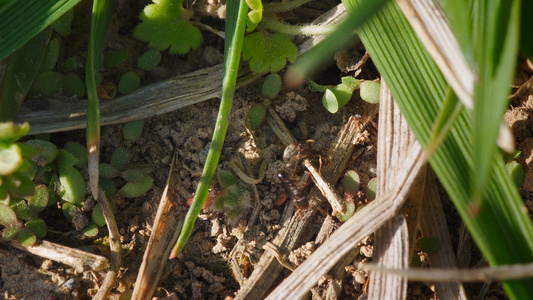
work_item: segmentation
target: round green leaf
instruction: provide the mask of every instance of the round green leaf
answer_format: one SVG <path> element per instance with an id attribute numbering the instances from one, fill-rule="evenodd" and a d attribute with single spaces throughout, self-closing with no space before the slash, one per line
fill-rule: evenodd
<path id="1" fill-rule="evenodd" d="M 0 204 L 0 224 L 6 227 L 8 227 L 12 226 L 18 222 L 16 214 L 14 210 L 8 206 L 4 204 Z"/>
<path id="2" fill-rule="evenodd" d="M 101 204 L 97 204 L 94 208 L 91 215 L 91 219 L 93 223 L 100 227 L 104 226 L 106 223 L 102 208 Z"/>
<path id="3" fill-rule="evenodd" d="M 22 137 L 26 135 L 30 128 L 29 123 L 17 124 L 11 122 L 0 122 L 0 146 L 6 147 L 11 144 L 15 142 Z"/>
<path id="4" fill-rule="evenodd" d="M 71 203 L 78 204 L 84 201 L 84 197 L 86 192 L 86 183 L 81 174 L 78 170 L 72 167 L 71 167 L 60 170 L 59 179 L 61 185 L 58 195 L 64 200 Z"/>
<path id="5" fill-rule="evenodd" d="M 360 84 L 360 95 L 363 100 L 369 103 L 370 103 L 374 104 L 379 103 L 380 93 L 380 85 L 378 82 L 370 81 L 365 81 Z"/>
<path id="6" fill-rule="evenodd" d="M 43 184 L 39 184 L 41 185 L 36 186 L 34 195 L 30 196 L 28 199 L 28 204 L 33 211 L 38 212 L 42 211 L 48 205 L 49 199 L 49 191 L 47 186 Z"/>
<path id="7" fill-rule="evenodd" d="M 154 49 L 151 49 L 144 53 L 138 60 L 138 65 L 140 69 L 147 71 L 152 69 L 157 66 L 160 62 L 161 60 L 161 56 L 160 52 Z"/>
<path id="8" fill-rule="evenodd" d="M 15 172 L 14 174 L 8 175 L 3 178 L 6 184 L 6 187 L 10 193 L 14 196 L 22 198 L 32 195 L 35 191 L 33 182 L 29 178 L 23 174 L 19 172 Z"/>
<path id="9" fill-rule="evenodd" d="M 35 139 L 25 142 L 29 145 L 37 148 L 41 151 L 39 155 L 35 156 L 32 158 L 38 165 L 43 166 L 52 162 L 57 156 L 59 152 L 56 146 L 52 143 L 48 141 L 38 139 Z"/>
<path id="10" fill-rule="evenodd" d="M 25 246 L 32 246 L 36 243 L 37 239 L 36 235 L 33 231 L 28 228 L 23 228 L 19 230 L 16 238 L 18 242 Z"/>
<path id="11" fill-rule="evenodd" d="M 52 98 L 55 94 L 59 93 L 64 86 L 65 81 L 63 75 L 59 73 L 51 71 L 46 71 L 41 73 L 36 76 L 32 85 L 28 93 L 28 97 L 32 98 L 40 95 L 46 99 Z"/>
<path id="12" fill-rule="evenodd" d="M 86 166 L 87 165 L 88 157 L 88 152 L 86 147 L 79 143 L 75 142 L 67 142 L 64 147 L 64 149 L 74 156 L 78 161 L 76 162 L 75 166 L 82 168 Z"/>
<path id="13" fill-rule="evenodd" d="M 141 135 L 143 130 L 144 124 L 144 120 L 140 120 L 132 121 L 124 124 L 123 132 L 123 136 L 125 140 L 132 142 L 133 142 L 138 139 Z"/>
<path id="14" fill-rule="evenodd" d="M 105 55 L 104 60 L 104 66 L 107 68 L 111 68 L 116 66 L 120 64 L 125 61 L 128 57 L 128 53 L 126 49 L 118 49 L 120 50 L 115 50 L 110 52 Z"/>
<path id="15" fill-rule="evenodd" d="M 144 194 L 151 188 L 153 184 L 153 180 L 150 176 L 146 176 L 142 181 L 136 182 L 129 182 L 125 184 L 123 188 L 119 191 L 119 195 L 125 198 L 135 198 L 140 196 Z"/>
<path id="16" fill-rule="evenodd" d="M 23 159 L 19 148 L 15 143 L 5 148 L 0 148 L 0 175 L 2 176 L 14 173 L 19 167 L 22 163 Z"/>
<path id="17" fill-rule="evenodd" d="M 98 229 L 97 225 L 92 222 L 88 222 L 90 223 L 84 228 L 80 231 L 86 236 L 91 237 L 95 237 L 98 233 Z"/>
<path id="18" fill-rule="evenodd" d="M 246 127 L 250 130 L 257 130 L 263 122 L 265 120 L 266 114 L 266 108 L 264 105 L 260 104 L 254 104 L 250 109 L 246 117 Z"/>
<path id="19" fill-rule="evenodd" d="M 273 99 L 278 95 L 281 88 L 282 80 L 281 82 L 281 77 L 277 74 L 269 74 L 265 80 L 262 86 L 262 93 L 266 96 L 271 99 Z"/>
<path id="20" fill-rule="evenodd" d="M 43 219 L 38 218 L 34 218 L 26 222 L 26 225 L 38 238 L 42 238 L 46 236 L 47 232 L 47 228 L 46 224 Z"/>
<path id="21" fill-rule="evenodd" d="M 145 177 L 145 175 L 141 170 L 137 169 L 129 169 L 127 170 L 126 170 L 121 173 L 122 178 L 129 182 L 137 182 L 142 181 Z"/>
<path id="22" fill-rule="evenodd" d="M 131 152 L 127 148 L 121 147 L 117 147 L 119 148 L 116 148 L 112 155 L 111 160 L 111 165 L 112 165 L 118 170 L 124 170 L 126 166 L 129 162 L 131 157 Z"/>
<path id="23" fill-rule="evenodd" d="M 117 87 L 118 91 L 122 94 L 124 95 L 129 94 L 136 90 L 140 83 L 140 76 L 134 72 L 130 71 L 129 71 L 122 76 Z"/>

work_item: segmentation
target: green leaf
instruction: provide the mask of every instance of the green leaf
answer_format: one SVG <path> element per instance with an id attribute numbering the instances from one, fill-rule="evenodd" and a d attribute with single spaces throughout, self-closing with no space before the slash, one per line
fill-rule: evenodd
<path id="1" fill-rule="evenodd" d="M 0 204 L 0 224 L 4 226 L 5 227 L 9 227 L 17 223 L 18 221 L 16 214 L 14 210 L 8 206 L 4 204 Z"/>
<path id="2" fill-rule="evenodd" d="M 64 149 L 63 149 L 61 150 L 60 150 L 57 156 L 56 161 L 58 168 L 60 171 L 66 169 L 71 168 L 77 164 L 79 162 L 77 158 L 72 154 Z"/>
<path id="3" fill-rule="evenodd" d="M 113 165 L 116 169 L 120 171 L 125 169 L 130 160 L 131 156 L 131 153 L 129 149 L 123 147 L 119 147 L 114 150 L 114 151 L 111 158 L 111 165 Z"/>
<path id="4" fill-rule="evenodd" d="M 248 113 L 246 116 L 246 126 L 248 129 L 253 131 L 258 129 L 265 119 L 267 110 L 264 104 L 255 104 L 249 109 Z"/>
<path id="5" fill-rule="evenodd" d="M 123 132 L 123 136 L 125 140 L 126 140 L 133 143 L 135 141 L 141 136 L 143 130 L 144 124 L 144 120 L 140 120 L 132 121 L 124 124 Z"/>
<path id="6" fill-rule="evenodd" d="M 37 239 L 36 235 L 33 231 L 28 228 L 23 228 L 19 230 L 17 235 L 16 238 L 18 242 L 25 246 L 32 246 L 36 243 Z"/>
<path id="7" fill-rule="evenodd" d="M 36 165 L 43 166 L 49 164 L 56 158 L 59 153 L 59 151 L 56 146 L 52 143 L 48 141 L 36 139 L 32 139 L 25 143 L 36 148 L 40 150 L 39 154 L 33 157 L 32 160 L 38 164 Z"/>
<path id="8" fill-rule="evenodd" d="M 183 17 L 182 13 L 183 9 L 182 4 L 182 0 L 177 1 L 167 0 L 158 0 L 155 4 L 147 5 L 139 17 L 142 22 L 137 26 L 134 33 L 137 38 L 141 40 L 149 43 L 149 47 L 162 51 L 170 47 L 169 52 L 173 54 L 186 54 L 192 49 L 196 49 L 201 45 L 202 39 L 201 33 L 198 29 L 187 22 Z"/>
<path id="9" fill-rule="evenodd" d="M 16 212 L 17 218 L 22 219 L 27 221 L 28 220 L 35 218 L 38 214 L 30 208 L 27 203 L 23 200 L 17 199 L 18 200 L 14 200 L 10 203 L 10 207 Z"/>
<path id="10" fill-rule="evenodd" d="M 183 249 L 193 229 L 194 223 L 204 204 L 217 167 L 229 122 L 229 118 L 234 94 L 244 35 L 248 8 L 244 0 L 239 1 L 228 1 L 227 3 L 225 51 L 224 62 L 224 71 L 221 102 L 213 136 L 211 147 L 209 151 L 200 182 L 197 189 L 179 237 L 171 252 L 169 258 L 172 259 Z"/>
<path id="11" fill-rule="evenodd" d="M 18 233 L 21 228 L 22 228 L 22 224 L 18 224 L 18 226 L 9 227 L 4 229 L 2 232 L 2 238 L 9 241 L 14 239 Z"/>
<path id="12" fill-rule="evenodd" d="M 130 182 L 137 182 L 142 181 L 145 177 L 145 175 L 141 170 L 137 169 L 127 169 L 121 173 L 121 177 L 127 181 Z"/>
<path id="13" fill-rule="evenodd" d="M 63 215 L 64 215 L 66 219 L 70 222 L 72 222 L 73 218 L 73 214 L 74 215 L 81 212 L 77 206 L 73 204 L 66 202 L 68 203 L 63 203 L 62 208 Z"/>
<path id="14" fill-rule="evenodd" d="M 246 2 L 248 5 L 250 9 L 247 20 L 246 21 L 247 27 L 246 31 L 251 32 L 255 30 L 260 22 L 261 22 L 263 14 L 263 8 L 262 1 L 260 0 L 247 0 Z"/>
<path id="15" fill-rule="evenodd" d="M 12 195 L 18 197 L 22 198 L 26 196 L 32 195 L 35 191 L 33 182 L 25 175 L 19 172 L 15 172 L 14 174 L 8 175 L 3 178 L 6 184 L 6 187 Z"/>
<path id="16" fill-rule="evenodd" d="M 87 188 L 86 183 L 81 174 L 78 170 L 72 167 L 70 167 L 59 171 L 59 179 L 61 186 L 58 195 L 64 200 L 71 203 L 79 204 L 85 200 L 84 198 Z"/>
<path id="17" fill-rule="evenodd" d="M 136 198 L 146 193 L 153 185 L 153 179 L 149 176 L 144 176 L 146 177 L 142 180 L 138 182 L 129 182 L 125 184 L 119 192 L 119 195 L 125 198 Z"/>
<path id="18" fill-rule="evenodd" d="M 101 177 L 111 179 L 118 176 L 119 172 L 118 171 L 113 165 L 104 163 L 100 163 L 99 166 L 99 173 Z"/>
<path id="19" fill-rule="evenodd" d="M 65 84 L 65 79 L 63 75 L 57 72 L 51 71 L 44 71 L 36 76 L 33 83 L 30 88 L 28 92 L 28 97 L 33 98 L 38 96 L 42 96 L 43 98 L 48 99 L 53 98 L 57 94 L 64 88 Z"/>
<path id="20" fill-rule="evenodd" d="M 30 128 L 29 123 L 17 124 L 10 122 L 0 122 L 0 146 L 4 147 L 8 146 L 27 134 Z"/>
<path id="21" fill-rule="evenodd" d="M 130 94 L 131 93 L 137 89 L 140 83 L 140 76 L 134 72 L 133 71 L 129 71 L 122 76 L 118 84 L 117 88 L 120 93 L 124 95 Z"/>
<path id="22" fill-rule="evenodd" d="M 5 148 L 0 148 L 0 175 L 2 176 L 14 173 L 21 165 L 23 160 L 19 147 L 15 143 Z"/>
<path id="23" fill-rule="evenodd" d="M 92 222 L 88 222 L 90 223 L 84 228 L 81 231 L 84 235 L 90 237 L 94 237 L 98 235 L 98 226 Z"/>
<path id="24" fill-rule="evenodd" d="M 50 39 L 46 48 L 46 50 L 39 69 L 39 73 L 41 73 L 45 71 L 52 71 L 56 65 L 58 59 L 60 47 L 61 47 L 61 42 L 60 38 L 55 37 L 57 38 Z"/>
<path id="25" fill-rule="evenodd" d="M 367 102 L 372 104 L 376 104 L 379 103 L 380 95 L 380 85 L 378 82 L 370 81 L 363 81 L 360 85 L 360 95 L 363 100 Z"/>
<path id="26" fill-rule="evenodd" d="M 35 237 L 41 238 L 45 237 L 47 233 L 47 228 L 46 224 L 42 219 L 38 218 L 34 218 L 26 222 L 26 226 L 37 236 Z"/>
<path id="27" fill-rule="evenodd" d="M 65 144 L 64 149 L 74 156 L 77 160 L 75 164 L 75 166 L 82 168 L 86 166 L 87 165 L 88 155 L 87 148 L 79 143 L 70 141 Z"/>
<path id="28" fill-rule="evenodd" d="M 73 9 L 70 9 L 50 25 L 53 29 L 63 37 L 67 37 L 70 33 L 72 20 L 73 20 L 74 13 Z"/>
<path id="29" fill-rule="evenodd" d="M 162 57 L 160 52 L 154 49 L 150 49 L 152 50 L 149 50 L 139 57 L 138 62 L 138 67 L 143 70 L 148 71 L 156 67 L 160 62 Z"/>
<path id="30" fill-rule="evenodd" d="M 91 215 L 91 221 L 99 227 L 101 227 L 105 225 L 106 223 L 101 204 L 97 204 L 94 208 Z"/>
<path id="31" fill-rule="evenodd" d="M 242 54 L 244 60 L 249 60 L 251 70 L 255 73 L 264 73 L 269 71 L 275 73 L 284 68 L 287 62 L 294 62 L 298 54 L 298 50 L 297 48 L 289 36 L 278 33 L 265 36 L 262 32 L 256 32 L 246 36 L 244 39 Z"/>
<path id="32" fill-rule="evenodd" d="M 322 99 L 322 102 L 325 108 L 331 113 L 335 113 L 342 107 L 348 103 L 352 96 L 354 90 L 359 87 L 359 80 L 356 80 L 353 76 L 342 77 L 342 83 L 326 90 Z"/>
<path id="33" fill-rule="evenodd" d="M 219 170 L 217 173 L 217 178 L 220 185 L 225 189 L 232 185 L 236 184 L 239 180 L 240 179 L 236 176 L 235 176 L 233 172 L 226 170 Z"/>
<path id="34" fill-rule="evenodd" d="M 265 80 L 262 86 L 262 94 L 266 96 L 271 99 L 273 99 L 278 95 L 281 88 L 281 77 L 277 74 L 269 74 Z"/>
<path id="35" fill-rule="evenodd" d="M 28 197 L 28 204 L 31 209 L 36 212 L 39 212 L 43 210 L 48 206 L 49 198 L 49 191 L 47 186 L 43 184 L 42 184 L 35 186 L 35 192 L 33 196 Z"/>
<path id="36" fill-rule="evenodd" d="M 65 13 L 72 9 L 80 0 L 52 0 L 48 1 L 34 0 L 18 1 L 12 0 L 0 7 L 0 39 L 3 43 L 0 43 L 0 61 L 32 38 Z"/>
<path id="37" fill-rule="evenodd" d="M 417 245 L 420 250 L 425 253 L 430 254 L 434 253 L 440 250 L 442 246 L 442 242 L 439 239 L 430 237 L 424 237 L 419 240 L 418 239 Z"/>

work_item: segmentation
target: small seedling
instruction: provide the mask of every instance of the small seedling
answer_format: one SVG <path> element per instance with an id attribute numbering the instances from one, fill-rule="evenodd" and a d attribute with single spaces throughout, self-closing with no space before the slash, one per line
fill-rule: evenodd
<path id="1" fill-rule="evenodd" d="M 363 81 L 360 85 L 360 95 L 363 100 L 369 103 L 375 104 L 379 103 L 380 93 L 380 85 L 378 82 L 372 81 Z"/>
<path id="2" fill-rule="evenodd" d="M 274 99 L 278 95 L 281 88 L 281 84 L 282 84 L 280 76 L 277 74 L 269 74 L 265 80 L 262 86 L 262 91 L 263 95 L 264 95 L 270 99 Z"/>
<path id="3" fill-rule="evenodd" d="M 341 78 L 341 84 L 333 86 L 324 86 L 317 84 L 309 79 L 308 78 L 308 82 L 310 86 L 311 91 L 325 92 L 322 98 L 322 102 L 325 108 L 331 113 L 335 113 L 342 107 L 347 104 L 352 97 L 353 91 L 358 88 L 360 81 L 350 76 L 345 77 Z"/>
<path id="4" fill-rule="evenodd" d="M 140 76 L 134 72 L 133 71 L 129 71 L 122 76 L 117 87 L 118 90 L 121 94 L 126 95 L 131 93 L 136 90 L 140 83 Z"/>
<path id="5" fill-rule="evenodd" d="M 360 179 L 358 174 L 354 170 L 350 170 L 345 173 L 343 179 L 342 184 L 344 192 L 344 201 L 346 208 L 346 212 L 343 214 L 337 214 L 340 221 L 345 222 L 354 214 L 355 210 L 355 204 L 354 199 L 356 194 L 359 190 L 360 186 Z"/>
<path id="6" fill-rule="evenodd" d="M 154 49 L 151 49 L 144 53 L 138 60 L 138 67 L 143 70 L 148 71 L 154 68 L 159 64 L 161 60 L 161 56 L 160 52 Z"/>
<path id="7" fill-rule="evenodd" d="M 134 34 L 138 39 L 149 43 L 149 47 L 157 50 L 162 51 L 170 47 L 169 52 L 173 54 L 186 54 L 192 49 L 198 48 L 202 42 L 202 34 L 197 28 L 188 23 L 191 13 L 182 7 L 183 0 L 153 0 L 154 4 L 147 5 L 139 17 L 141 22 L 136 28 Z"/>
<path id="8" fill-rule="evenodd" d="M 377 178 L 373 178 L 368 182 L 367 186 L 366 195 L 367 200 L 374 200 L 376 196 L 377 186 Z"/>
<path id="9" fill-rule="evenodd" d="M 125 139 L 126 143 L 130 145 L 138 139 L 141 135 L 143 130 L 144 124 L 144 120 L 140 120 L 132 121 L 124 124 L 123 133 L 123 138 Z"/>
<path id="10" fill-rule="evenodd" d="M 53 96 L 61 91 L 65 84 L 65 80 L 63 75 L 59 73 L 51 71 L 46 71 L 37 75 L 28 93 L 28 97 L 35 97 L 40 95 L 44 98 L 52 98 Z"/>
<path id="11" fill-rule="evenodd" d="M 265 105 L 261 104 L 254 104 L 250 109 L 246 117 L 246 126 L 249 130 L 254 131 L 258 129 L 265 119 L 266 115 L 266 110 L 267 112 Z"/>
<path id="12" fill-rule="evenodd" d="M 247 187 L 247 184 L 230 171 L 224 170 L 219 170 L 217 173 L 217 177 L 220 185 L 224 188 L 224 192 L 219 193 L 213 192 L 213 195 L 218 197 L 214 200 L 213 207 L 218 210 L 224 210 L 227 212 L 228 218 L 233 219 L 240 215 L 243 211 L 243 210 L 249 206 L 251 199 L 251 194 Z"/>
<path id="13" fill-rule="evenodd" d="M 121 171 L 125 169 L 127 164 L 129 163 L 131 157 L 131 153 L 129 149 L 123 147 L 119 147 L 117 148 L 116 148 L 112 155 L 111 160 L 111 165 L 113 165 L 117 170 Z"/>
<path id="14" fill-rule="evenodd" d="M 119 191 L 119 195 L 125 198 L 135 198 L 140 196 L 146 193 L 153 185 L 153 180 L 154 179 L 149 176 L 145 176 L 142 180 L 135 182 L 127 182 L 121 190 Z"/>
<path id="15" fill-rule="evenodd" d="M 79 98 L 82 98 L 85 94 L 86 90 L 85 89 L 85 84 L 80 77 L 80 76 L 74 73 L 69 73 L 65 75 L 65 79 L 68 90 L 74 95 L 75 95 Z"/>

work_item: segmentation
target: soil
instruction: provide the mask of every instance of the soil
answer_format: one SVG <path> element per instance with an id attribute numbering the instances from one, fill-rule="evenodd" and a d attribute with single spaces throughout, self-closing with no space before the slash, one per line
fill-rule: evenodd
<path id="1" fill-rule="evenodd" d="M 263 78 L 237 90 L 218 170 L 230 170 L 228 162 L 237 157 L 244 157 L 243 162 L 255 176 L 263 158 L 258 155 L 257 149 L 268 149 L 271 158 L 264 179 L 256 186 L 258 199 L 249 198 L 238 210 L 226 211 L 205 208 L 197 220 L 191 237 L 182 254 L 167 263 L 153 299 L 231 299 L 240 288 L 230 266 L 230 252 L 240 239 L 245 239 L 247 260 L 241 264 L 241 272 L 248 277 L 264 250 L 256 245 L 271 240 L 279 228 L 279 221 L 290 201 L 280 202 L 280 197 L 287 194 L 287 186 L 277 178 L 278 171 L 284 168 L 283 153 L 285 148 L 266 123 L 253 133 L 246 129 L 245 122 L 248 111 L 253 104 L 264 102 L 265 98 L 261 93 Z M 143 196 L 133 199 L 117 199 L 115 213 L 123 247 L 121 271 L 109 298 L 116 299 L 132 289 L 152 228 L 155 215 L 169 174 L 171 161 L 175 151 L 182 167 L 178 171 L 181 182 L 180 195 L 186 200 L 194 193 L 208 152 L 220 99 L 212 99 L 180 110 L 145 120 L 143 134 L 131 147 L 132 156 L 131 165 L 149 168 L 154 181 L 154 187 Z M 6 299 L 88 299 L 94 296 L 106 272 L 78 272 L 64 265 L 0 244 L 0 290 Z M 313 139 L 317 155 L 327 153 L 329 145 L 345 121 L 353 114 L 363 114 L 361 100 L 357 95 L 336 114 L 329 114 L 321 104 L 321 94 L 304 88 L 292 91 L 283 89 L 270 103 L 300 143 Z M 136 58 L 149 49 L 146 44 L 134 39 L 131 32 L 138 21 L 137 16 L 147 1 L 118 1 L 108 34 L 105 52 L 120 49 L 128 49 L 129 60 L 115 68 L 103 71 L 104 83 L 117 83 L 123 73 L 136 69 Z M 518 160 L 525 170 L 525 182 L 521 191 L 528 209 L 533 209 L 533 137 L 532 130 L 533 98 L 530 87 L 526 87 L 512 100 L 512 107 L 506 115 L 506 121 L 513 131 L 520 154 Z M 186 55 L 172 55 L 164 50 L 161 64 L 151 71 L 141 72 L 141 86 L 221 63 L 224 40 L 212 32 L 202 31 L 204 38 L 202 46 Z M 50 229 L 46 240 L 107 256 L 109 252 L 105 239 L 108 230 L 102 227 L 97 238 L 88 238 L 77 232 L 73 225 L 65 220 L 57 208 L 52 206 L 42 214 Z M 357 197 L 358 205 L 366 204 L 365 191 L 369 180 L 375 177 L 377 118 L 366 128 L 365 137 L 356 147 L 349 165 L 361 177 L 361 186 Z M 372 260 L 372 236 L 360 246 L 359 256 L 345 267 L 346 275 L 342 285 L 341 299 L 355 299 L 364 294 L 369 275 L 355 268 L 359 262 Z M 364 50 L 359 43 L 337 55 L 339 65 L 333 64 L 313 79 L 322 84 L 338 84 L 341 76 L 354 75 L 353 67 L 363 58 Z M 64 60 L 74 54 L 84 57 L 89 29 L 89 1 L 83 1 L 76 10 L 71 38 L 65 40 Z M 312 253 L 317 233 L 325 219 L 332 223 L 332 230 L 341 224 L 336 218 L 328 218 L 332 209 L 325 208 L 310 229 L 310 237 L 291 255 L 290 262 L 297 265 Z M 108 163 L 114 150 L 124 144 L 122 133 L 123 124 L 102 127 L 100 160 Z M 323 3 L 305 6 L 297 10 L 293 16 L 298 22 L 307 22 L 335 5 L 330 0 Z M 426 285 L 421 283 L 409 283 L 409 299 L 435 299 L 435 293 Z M 462 222 L 449 200 L 445 206 L 451 237 L 457 239 Z M 85 142 L 85 131 L 52 134 L 51 139 L 60 148 L 68 141 Z M 372 80 L 380 77 L 370 59 L 361 68 L 358 78 Z M 253 236 L 244 230 L 257 205 L 258 200 L 262 206 Z M 533 73 L 524 63 L 517 72 L 516 87 L 520 87 Z M 216 17 L 202 16 L 201 22 L 222 31 L 225 23 Z M 323 277 L 315 291 L 325 297 L 329 280 Z M 500 287 L 492 285 L 487 296 L 500 298 L 504 295 Z M 465 285 L 469 295 L 476 296 L 481 288 L 480 284 Z M 471 266 L 483 260 L 474 248 Z M 303 174 L 298 168 L 293 168 L 295 178 Z M 425 255 L 419 252 L 423 264 Z M 222 189 L 215 183 L 214 188 Z"/>

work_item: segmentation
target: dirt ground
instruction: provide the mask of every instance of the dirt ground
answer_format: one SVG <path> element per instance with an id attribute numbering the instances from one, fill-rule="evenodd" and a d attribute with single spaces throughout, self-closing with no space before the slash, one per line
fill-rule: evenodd
<path id="1" fill-rule="evenodd" d="M 271 240 L 279 228 L 279 220 L 292 200 L 281 203 L 280 197 L 287 193 L 287 186 L 278 179 L 277 174 L 286 164 L 282 158 L 285 147 L 266 123 L 253 133 L 246 129 L 244 120 L 251 105 L 265 101 L 261 92 L 262 78 L 237 90 L 222 154 L 219 169 L 230 170 L 227 162 L 236 157 L 245 156 L 244 163 L 253 169 L 260 165 L 262 158 L 249 154 L 255 149 L 269 149 L 270 160 L 264 179 L 256 187 L 258 199 L 250 198 L 239 211 L 226 212 L 213 209 L 203 210 L 195 225 L 193 233 L 183 253 L 166 265 L 154 296 L 158 299 L 231 299 L 240 288 L 230 265 L 230 253 L 240 239 L 245 239 L 247 260 L 240 265 L 243 276 L 249 276 L 264 249 L 253 246 Z M 178 171 L 182 186 L 182 198 L 187 199 L 194 193 L 208 152 L 220 99 L 212 99 L 180 110 L 145 120 L 143 134 L 132 147 L 132 164 L 149 168 L 154 179 L 154 187 L 146 194 L 137 199 L 118 199 L 116 218 L 123 246 L 121 271 L 110 296 L 113 300 L 132 289 L 152 228 L 155 215 L 169 174 L 171 161 L 175 150 L 181 167 Z M 105 275 L 105 271 L 76 273 L 72 268 L 44 259 L 0 243 L 0 292 L 7 299 L 89 299 L 94 295 Z M 328 148 L 341 127 L 352 114 L 363 114 L 361 100 L 357 95 L 336 114 L 329 114 L 321 104 L 321 95 L 305 88 L 294 91 L 284 90 L 269 104 L 281 117 L 286 125 L 300 143 L 313 139 L 316 156 L 327 154 Z M 203 31 L 204 41 L 201 47 L 186 55 L 171 55 L 164 51 L 162 63 L 152 71 L 142 72 L 141 81 L 142 86 L 221 63 L 223 58 L 223 39 L 210 32 Z M 134 1 L 118 1 L 105 51 L 127 48 L 131 57 L 119 67 L 104 71 L 104 81 L 116 83 L 123 73 L 136 68 L 135 59 L 148 49 L 145 44 L 134 39 L 131 34 L 143 5 Z M 523 88 L 511 103 L 512 107 L 505 119 L 515 135 L 517 147 L 522 153 L 518 159 L 526 170 L 525 183 L 521 191 L 527 206 L 533 209 L 533 134 L 530 118 L 533 113 L 533 99 L 530 88 Z M 50 231 L 45 240 L 107 256 L 110 252 L 105 241 L 106 229 L 102 228 L 97 238 L 88 238 L 77 232 L 72 224 L 67 222 L 56 207 L 50 207 L 43 214 Z M 359 206 L 368 202 L 365 196 L 368 181 L 375 177 L 377 124 L 377 116 L 366 128 L 360 143 L 355 146 L 348 168 L 356 171 L 361 179 L 361 187 L 356 199 Z M 342 284 L 341 299 L 357 299 L 364 294 L 369 275 L 356 269 L 357 263 L 372 260 L 372 236 L 360 246 L 358 256 L 345 267 L 345 277 Z M 353 45 L 340 56 L 353 58 L 338 65 L 334 62 L 313 79 L 322 84 L 336 84 L 347 74 L 340 71 L 358 62 L 365 52 L 361 45 Z M 81 14 L 89 5 L 86 0 L 76 11 L 71 39 L 65 41 L 65 53 L 77 53 L 84 58 L 89 19 Z M 109 162 L 113 150 L 123 143 L 122 124 L 101 127 L 101 162 Z M 294 256 L 293 264 L 300 262 L 311 253 L 318 230 L 332 212 L 325 206 L 310 228 L 311 235 Z M 310 21 L 335 4 L 326 0 L 323 4 L 309 5 L 297 10 L 295 15 L 299 21 Z M 456 243 L 461 225 L 460 218 L 448 200 L 445 206 L 452 242 Z M 435 295 L 430 286 L 420 283 L 409 283 L 409 299 L 434 299 Z M 51 140 L 60 147 L 68 141 L 85 142 L 85 131 L 52 134 Z M 372 80 L 380 77 L 369 59 L 363 66 L 357 78 Z M 533 73 L 523 62 L 517 72 L 515 87 L 522 86 Z M 200 21 L 222 31 L 224 22 L 214 17 L 203 17 Z M 487 295 L 491 299 L 506 298 L 498 284 L 492 284 Z M 253 236 L 245 230 L 249 220 L 254 213 L 258 215 Z M 471 266 L 484 264 L 478 252 L 473 245 Z M 474 296 L 480 292 L 481 284 L 465 285 L 469 295 Z M 325 279 L 318 283 L 317 293 L 324 296 L 329 282 Z M 333 229 L 341 225 L 340 221 L 333 217 Z M 423 253 L 419 253 L 421 264 L 425 264 Z M 296 167 L 295 178 L 303 174 Z M 286 271 L 279 276 L 285 276 L 290 272 Z M 333 183 L 337 189 L 340 183 Z"/>

